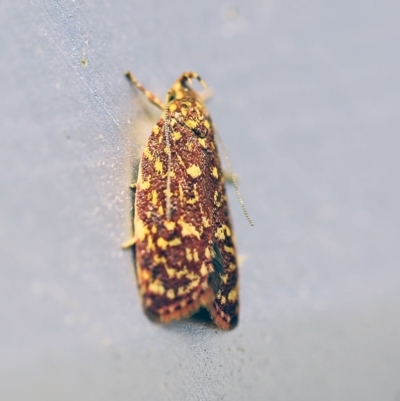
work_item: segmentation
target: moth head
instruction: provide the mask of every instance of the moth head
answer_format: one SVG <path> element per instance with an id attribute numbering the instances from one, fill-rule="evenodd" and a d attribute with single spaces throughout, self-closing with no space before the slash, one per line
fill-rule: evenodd
<path id="1" fill-rule="evenodd" d="M 190 97 L 192 95 L 197 93 L 193 88 L 192 83 L 192 79 L 197 79 L 202 86 L 206 89 L 207 85 L 206 84 L 197 73 L 193 72 L 184 72 L 176 81 L 173 85 L 169 91 L 169 95 L 171 99 L 171 101 L 177 99 L 181 99 L 186 97 Z"/>
<path id="2" fill-rule="evenodd" d="M 203 138 L 208 134 L 211 124 L 206 108 L 201 98 L 193 88 L 191 84 L 191 79 L 197 79 L 202 86 L 206 88 L 205 82 L 201 79 L 199 75 L 193 72 L 187 72 L 182 74 L 169 90 L 166 99 L 166 108 L 174 119 L 180 124 L 187 127 L 196 135 Z"/>

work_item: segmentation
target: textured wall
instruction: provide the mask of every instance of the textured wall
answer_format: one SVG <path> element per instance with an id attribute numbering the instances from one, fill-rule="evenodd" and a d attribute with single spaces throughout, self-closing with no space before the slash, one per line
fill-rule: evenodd
<path id="1" fill-rule="evenodd" d="M 1 34 L 0 79 L 0 311 L 1 315 L 0 348 L 1 400 L 59 400 L 275 400 L 279 401 L 400 400 L 400 213 L 400 178 L 399 5 L 393 1 L 271 1 L 241 0 L 231 4 L 209 0 L 200 2 L 127 0 L 2 1 L 0 7 Z M 157 114 L 126 81 L 122 73 L 130 68 L 147 87 L 161 96 L 183 70 L 197 70 L 215 92 L 208 106 L 230 155 L 248 209 L 256 225 L 250 228 L 231 189 L 230 199 L 241 262 L 241 321 L 235 330 L 226 334 L 203 322 L 191 320 L 163 327 L 150 323 L 141 312 L 130 252 L 121 252 L 120 245 L 129 235 L 129 184 L 143 132 L 147 133 Z"/>

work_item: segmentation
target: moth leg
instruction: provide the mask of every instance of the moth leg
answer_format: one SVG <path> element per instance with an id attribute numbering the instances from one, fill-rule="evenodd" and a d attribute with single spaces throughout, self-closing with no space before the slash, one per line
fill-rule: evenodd
<path id="1" fill-rule="evenodd" d="M 132 238 L 122 244 L 122 249 L 128 249 L 134 246 L 136 242 L 136 240 L 134 236 Z M 137 187 L 137 183 L 134 183 L 129 186 L 132 191 L 132 198 L 133 200 L 135 196 L 135 192 Z M 134 216 L 132 214 L 132 220 Z"/>
<path id="2" fill-rule="evenodd" d="M 164 106 L 162 102 L 151 92 L 146 89 L 135 77 L 130 71 L 126 71 L 125 75 L 131 83 L 135 85 L 146 97 L 150 102 L 162 110 L 164 110 Z"/>
<path id="3" fill-rule="evenodd" d="M 232 175 L 230 172 L 224 171 L 223 172 L 224 179 L 226 183 L 231 185 L 234 184 L 234 181 L 238 182 L 238 178 L 237 175 Z"/>
<path id="4" fill-rule="evenodd" d="M 122 244 L 122 249 L 128 249 L 134 246 L 136 242 L 136 240 L 133 236 L 131 239 L 127 241 Z"/>

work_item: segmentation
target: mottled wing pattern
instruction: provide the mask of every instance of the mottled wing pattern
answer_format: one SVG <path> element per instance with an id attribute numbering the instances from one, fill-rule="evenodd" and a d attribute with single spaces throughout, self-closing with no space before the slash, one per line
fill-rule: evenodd
<path id="1" fill-rule="evenodd" d="M 213 178 L 216 188 L 213 194 L 213 207 L 212 211 L 213 215 L 213 224 L 214 258 L 214 265 L 217 265 L 219 261 L 222 261 L 223 269 L 221 273 L 221 281 L 214 300 L 208 307 L 208 309 L 215 323 L 220 327 L 224 329 L 230 329 L 236 326 L 238 322 L 239 306 L 239 289 L 238 272 L 235 249 L 229 213 L 223 175 L 217 149 L 214 149 L 213 153 L 214 161 Z M 213 138 L 212 139 L 214 148 L 216 146 Z"/>
<path id="2" fill-rule="evenodd" d="M 223 176 L 214 137 L 213 127 L 205 107 L 194 92 L 182 87 L 179 79 L 175 85 L 175 96 L 168 106 L 168 111 L 152 130 L 141 159 L 136 189 L 134 226 L 136 245 L 136 261 L 137 277 L 144 308 L 148 316 L 157 321 L 167 322 L 189 316 L 203 306 L 207 308 L 216 324 L 223 329 L 234 328 L 238 319 L 238 275 Z M 169 173 L 169 193 L 167 182 Z M 171 213 L 167 217 L 167 208 Z"/>
<path id="3" fill-rule="evenodd" d="M 145 310 L 152 318 L 165 322 L 190 315 L 202 305 L 208 305 L 214 297 L 214 290 L 209 284 L 209 278 L 214 269 L 212 261 L 212 241 L 211 214 L 205 215 L 203 210 L 211 210 L 212 202 L 208 195 L 209 184 L 201 171 L 201 167 L 206 163 L 206 153 L 202 151 L 197 137 L 188 129 L 178 125 L 172 132 L 170 144 L 171 148 L 171 185 L 170 189 L 171 213 L 170 219 L 166 218 L 167 201 L 166 182 L 168 157 L 165 141 L 163 119 L 154 128 L 144 152 L 140 166 L 136 193 L 135 228 L 138 282 Z M 197 159 L 193 160 L 193 153 L 198 155 Z"/>

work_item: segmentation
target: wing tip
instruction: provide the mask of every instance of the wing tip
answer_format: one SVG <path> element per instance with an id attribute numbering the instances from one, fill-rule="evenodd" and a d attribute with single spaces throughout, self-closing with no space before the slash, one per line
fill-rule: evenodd
<path id="1" fill-rule="evenodd" d="M 213 305 L 207 307 L 207 308 L 214 323 L 220 328 L 224 330 L 232 330 L 238 325 L 239 317 L 238 311 L 235 311 L 235 314 L 231 315 L 228 314 L 223 312 L 220 308 L 217 308 Z"/>
<path id="2" fill-rule="evenodd" d="M 154 322 L 166 324 L 183 319 L 187 318 L 191 316 L 195 313 L 202 307 L 207 305 L 212 302 L 215 297 L 214 290 L 209 286 L 196 300 L 189 302 L 182 308 L 181 301 L 172 303 L 169 305 L 161 308 L 157 311 L 150 307 L 143 307 L 144 311 L 147 317 Z"/>

